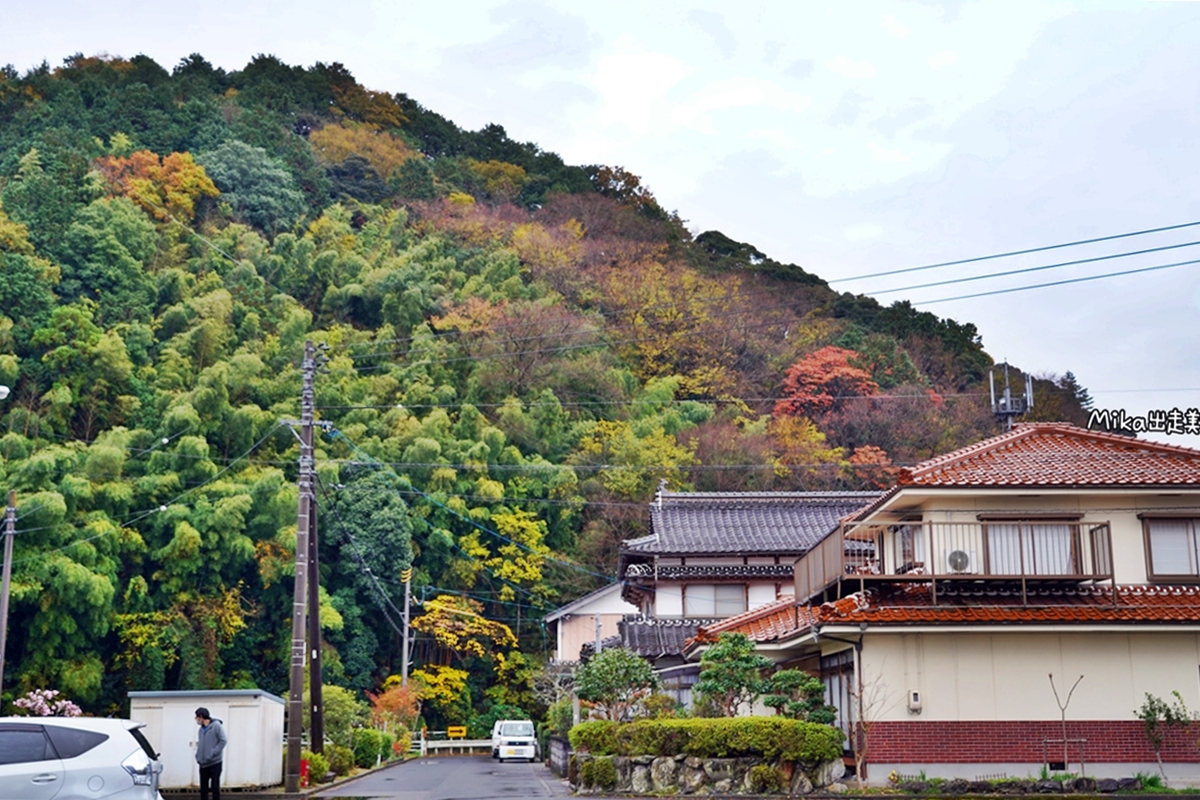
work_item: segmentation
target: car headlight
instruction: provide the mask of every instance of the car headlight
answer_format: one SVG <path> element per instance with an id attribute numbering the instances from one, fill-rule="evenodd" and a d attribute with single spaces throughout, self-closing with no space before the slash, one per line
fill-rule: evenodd
<path id="1" fill-rule="evenodd" d="M 152 785 L 154 777 L 153 766 L 151 760 L 143 750 L 139 749 L 135 751 L 120 764 L 131 776 L 135 785 Z"/>

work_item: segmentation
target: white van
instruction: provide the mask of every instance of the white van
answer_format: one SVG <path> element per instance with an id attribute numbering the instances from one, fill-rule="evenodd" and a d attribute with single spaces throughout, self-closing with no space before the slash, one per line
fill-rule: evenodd
<path id="1" fill-rule="evenodd" d="M 519 758 L 534 761 L 537 756 L 537 748 L 534 724 L 528 720 L 500 720 L 495 723 L 492 730 L 492 757 L 501 761 L 511 758 Z"/>

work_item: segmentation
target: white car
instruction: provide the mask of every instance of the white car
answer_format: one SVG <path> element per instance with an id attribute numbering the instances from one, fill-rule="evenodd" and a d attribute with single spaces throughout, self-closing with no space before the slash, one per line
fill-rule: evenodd
<path id="1" fill-rule="evenodd" d="M 528 720 L 500 720 L 495 723 L 492 732 L 492 757 L 501 761 L 511 758 L 527 759 L 531 762 L 537 758 L 537 745 L 534 724 Z"/>
<path id="2" fill-rule="evenodd" d="M 160 800 L 158 781 L 162 768 L 157 755 L 140 730 L 142 723 L 120 719 L 45 717 L 0 717 L 0 786 L 6 800 Z"/>

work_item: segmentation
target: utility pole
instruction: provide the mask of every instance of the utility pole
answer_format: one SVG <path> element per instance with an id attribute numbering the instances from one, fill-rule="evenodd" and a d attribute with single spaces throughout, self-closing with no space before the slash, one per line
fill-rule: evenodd
<path id="1" fill-rule="evenodd" d="M 13 546 L 15 535 L 16 509 L 16 496 L 15 491 L 10 491 L 6 510 L 4 536 L 4 551 L 2 573 L 2 582 L 0 582 L 0 692 L 2 692 L 5 660 L 7 632 Z"/>
<path id="2" fill-rule="evenodd" d="M 294 594 L 292 614 L 292 643 L 290 651 L 290 687 L 288 707 L 285 792 L 298 793 L 300 786 L 303 709 L 304 668 L 306 652 L 306 623 L 307 580 L 309 576 L 309 534 L 312 527 L 311 517 L 315 506 L 313 458 L 314 383 L 316 370 L 316 350 L 313 342 L 309 339 L 305 344 L 302 372 L 299 472 L 299 495 L 298 499 Z"/>
<path id="3" fill-rule="evenodd" d="M 309 749 L 314 753 L 323 754 L 324 733 L 323 714 L 323 683 L 321 653 L 320 603 L 319 592 L 318 516 L 314 490 L 310 499 L 308 549 L 308 628 L 310 707 Z M 306 437 L 310 453 L 313 446 L 313 427 L 311 423 L 302 430 L 302 437 Z"/>
<path id="4" fill-rule="evenodd" d="M 408 686 L 408 680 L 410 660 L 409 645 L 410 609 L 411 595 L 411 582 L 413 570 L 411 566 L 402 571 L 401 576 L 405 586 L 402 651 L 402 686 Z"/>

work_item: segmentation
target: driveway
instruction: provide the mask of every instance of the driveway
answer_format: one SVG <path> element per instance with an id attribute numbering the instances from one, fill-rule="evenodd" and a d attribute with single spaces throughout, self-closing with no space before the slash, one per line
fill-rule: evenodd
<path id="1" fill-rule="evenodd" d="M 497 800 L 503 798 L 558 798 L 571 796 L 564 784 L 540 763 L 509 762 L 500 763 L 488 757 L 445 757 L 412 760 L 383 769 L 315 795 L 319 798 L 347 798 L 393 800 Z"/>

